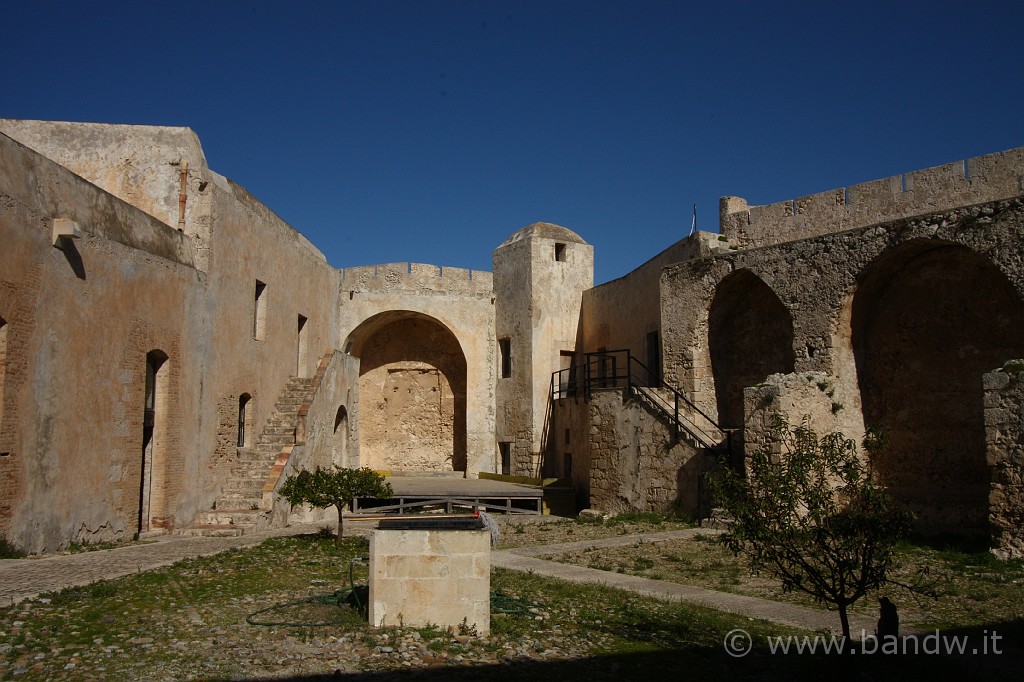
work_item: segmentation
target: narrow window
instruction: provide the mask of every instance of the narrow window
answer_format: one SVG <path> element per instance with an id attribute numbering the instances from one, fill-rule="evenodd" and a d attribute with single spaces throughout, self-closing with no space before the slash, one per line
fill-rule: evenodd
<path id="1" fill-rule="evenodd" d="M 501 462 L 501 474 L 506 476 L 510 475 L 511 469 L 511 442 L 498 442 Z"/>
<path id="2" fill-rule="evenodd" d="M 501 377 L 504 378 L 512 377 L 510 339 L 506 338 L 499 340 L 499 342 L 501 369 Z"/>
<path id="3" fill-rule="evenodd" d="M 661 373 L 660 344 L 658 331 L 651 331 L 646 336 L 647 366 L 649 372 L 648 385 L 654 387 L 659 387 L 661 383 Z"/>
<path id="4" fill-rule="evenodd" d="M 249 405 L 252 397 L 247 393 L 242 393 L 239 398 L 237 432 L 238 430 L 237 441 L 237 447 L 242 448 L 248 446 L 249 436 L 249 430 L 247 427 L 249 420 Z"/>
<path id="5" fill-rule="evenodd" d="M 296 376 L 299 377 L 307 377 L 306 369 L 308 364 L 307 357 L 308 336 L 307 321 L 306 316 L 298 315 L 297 322 Z"/>
<path id="6" fill-rule="evenodd" d="M 571 433 L 570 429 L 565 429 L 564 434 L 564 443 L 569 446 L 571 439 Z"/>
<path id="7" fill-rule="evenodd" d="M 168 401 L 168 356 L 159 349 L 148 353 L 146 357 L 142 430 L 142 450 L 141 483 L 139 493 L 139 532 L 149 531 L 162 525 L 166 506 L 165 494 L 166 438 L 166 428 Z"/>
<path id="8" fill-rule="evenodd" d="M 264 340 L 266 321 L 266 303 L 265 294 L 266 284 L 256 279 L 255 288 L 255 294 L 253 324 L 253 338 L 257 340 Z"/>
<path id="9" fill-rule="evenodd" d="M 4 319 L 0 317 L 0 430 L 2 430 L 3 424 L 4 409 L 5 381 L 7 365 L 7 351 L 8 325 Z M 7 451 L 3 451 L 0 456 L 5 456 L 9 454 Z"/>
<path id="10" fill-rule="evenodd" d="M 566 261 L 566 244 L 562 243 L 556 243 L 554 246 L 554 257 L 555 261 L 564 262 Z"/>

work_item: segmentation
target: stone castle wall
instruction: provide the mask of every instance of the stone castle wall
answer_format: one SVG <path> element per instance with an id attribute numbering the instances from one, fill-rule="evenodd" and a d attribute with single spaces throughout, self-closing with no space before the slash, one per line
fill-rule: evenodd
<path id="1" fill-rule="evenodd" d="M 1024 147 L 962 161 L 762 206 L 748 206 L 744 198 L 723 197 L 720 209 L 720 232 L 730 240 L 750 248 L 782 243 L 960 207 L 1012 198 L 1024 192 Z"/>

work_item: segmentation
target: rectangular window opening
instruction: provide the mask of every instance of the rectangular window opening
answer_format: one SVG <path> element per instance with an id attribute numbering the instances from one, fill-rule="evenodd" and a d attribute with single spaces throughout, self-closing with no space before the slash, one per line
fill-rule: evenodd
<path id="1" fill-rule="evenodd" d="M 266 288 L 266 284 L 256 279 L 255 286 L 255 293 L 253 323 L 253 338 L 257 340 L 263 340 L 265 335 L 266 317 L 266 298 L 265 294 Z"/>
<path id="2" fill-rule="evenodd" d="M 511 442 L 499 442 L 500 463 L 501 469 L 501 474 L 506 476 L 511 475 Z"/>
<path id="3" fill-rule="evenodd" d="M 499 340 L 501 378 L 507 378 L 512 377 L 510 339 L 505 338 Z"/>
<path id="4" fill-rule="evenodd" d="M 554 246 L 554 257 L 555 261 L 564 262 L 566 261 L 566 243 L 556 243 Z"/>
<path id="5" fill-rule="evenodd" d="M 297 338 L 296 361 L 296 377 L 307 378 L 308 356 L 308 333 L 307 318 L 302 315 L 298 315 L 297 322 Z"/>

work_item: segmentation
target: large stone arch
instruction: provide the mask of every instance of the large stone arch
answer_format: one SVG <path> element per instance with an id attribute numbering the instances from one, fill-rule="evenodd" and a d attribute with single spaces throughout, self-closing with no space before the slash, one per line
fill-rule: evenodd
<path id="1" fill-rule="evenodd" d="M 404 309 L 377 313 L 353 330 L 346 345 L 350 354 L 360 359 L 359 402 L 359 420 L 360 462 L 364 467 L 401 471 L 465 471 L 467 467 L 467 360 L 456 335 L 437 318 Z"/>
<path id="2" fill-rule="evenodd" d="M 719 424 L 727 428 L 742 428 L 744 418 L 743 389 L 761 382 L 772 373 L 790 373 L 794 371 L 793 321 L 788 309 L 765 282 L 746 268 L 727 275 L 718 285 L 708 313 L 708 346 L 714 382 Z"/>
<path id="3" fill-rule="evenodd" d="M 874 467 L 895 498 L 915 513 L 919 531 L 930 534 L 949 534 L 982 540 L 988 533 L 988 508 L 992 475 L 986 459 L 982 374 L 1024 354 L 1024 302 L 1004 274 L 988 259 L 968 247 L 937 239 L 913 239 L 885 250 L 865 268 L 858 282 L 850 312 L 851 338 L 865 424 L 884 433 L 887 445 L 874 457 Z"/>

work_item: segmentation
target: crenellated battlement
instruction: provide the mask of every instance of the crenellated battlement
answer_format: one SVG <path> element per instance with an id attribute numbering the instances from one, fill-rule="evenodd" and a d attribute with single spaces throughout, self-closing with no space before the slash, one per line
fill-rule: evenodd
<path id="1" fill-rule="evenodd" d="M 747 247 L 758 247 L 863 227 L 882 222 L 970 205 L 1015 197 L 1024 194 L 1024 147 L 978 157 L 763 206 L 748 206 L 746 200 L 738 197 L 722 197 L 720 204 L 720 232 L 731 240 Z"/>
<path id="2" fill-rule="evenodd" d="M 383 293 L 398 292 L 425 293 L 431 291 L 438 291 L 467 294 L 491 295 L 493 291 L 493 276 L 491 272 L 416 263 L 400 262 L 340 269 L 342 291 Z"/>

